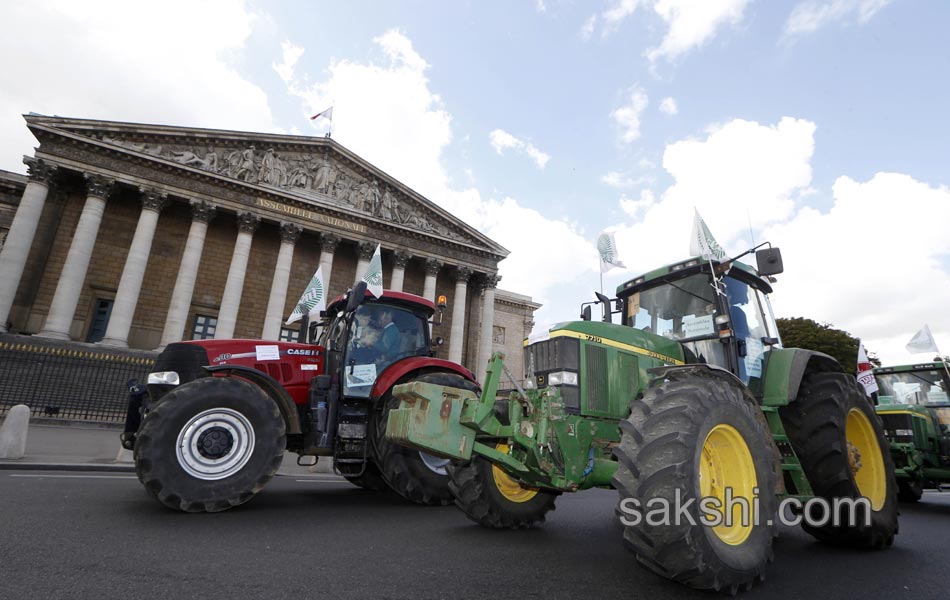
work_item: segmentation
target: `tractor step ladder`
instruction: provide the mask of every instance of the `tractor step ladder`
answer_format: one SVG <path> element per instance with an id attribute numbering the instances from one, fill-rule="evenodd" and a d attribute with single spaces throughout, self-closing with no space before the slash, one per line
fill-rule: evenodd
<path id="1" fill-rule="evenodd" d="M 793 449 L 776 406 L 760 406 L 765 415 L 773 438 L 779 450 L 781 457 L 781 467 L 783 474 L 787 473 L 794 486 L 795 490 L 788 490 L 789 494 L 802 497 L 809 497 L 814 494 L 799 460 Z"/>

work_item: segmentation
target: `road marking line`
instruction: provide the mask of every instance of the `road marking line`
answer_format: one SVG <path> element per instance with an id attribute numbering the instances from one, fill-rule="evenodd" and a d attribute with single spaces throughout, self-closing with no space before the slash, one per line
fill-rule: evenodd
<path id="1" fill-rule="evenodd" d="M 10 474 L 9 477 L 32 478 L 82 478 L 105 479 L 138 479 L 134 476 L 106 475 L 68 475 L 56 474 L 52 475 L 48 474 Z"/>

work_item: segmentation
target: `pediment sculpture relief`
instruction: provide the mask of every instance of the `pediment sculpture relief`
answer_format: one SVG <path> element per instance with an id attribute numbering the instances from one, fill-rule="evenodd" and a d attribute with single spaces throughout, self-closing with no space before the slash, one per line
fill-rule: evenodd
<path id="1" fill-rule="evenodd" d="M 426 209 L 399 192 L 374 180 L 368 181 L 352 170 L 329 159 L 325 154 L 321 155 L 295 152 L 278 152 L 272 147 L 261 148 L 251 145 L 241 148 L 218 148 L 212 144 L 202 147 L 165 146 L 152 143 L 142 144 L 106 137 L 104 141 L 142 153 L 171 160 L 245 182 L 287 189 L 312 195 L 317 193 L 322 200 L 330 199 L 339 205 L 368 214 L 380 219 L 450 239 L 460 240 L 464 239 L 460 234 L 445 225 L 431 220 Z"/>

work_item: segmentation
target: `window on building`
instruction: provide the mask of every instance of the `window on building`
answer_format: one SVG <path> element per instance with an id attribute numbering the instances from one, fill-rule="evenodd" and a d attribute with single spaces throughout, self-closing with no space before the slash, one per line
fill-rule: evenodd
<path id="1" fill-rule="evenodd" d="M 298 341 L 299 330 L 286 327 L 282 327 L 280 331 L 279 340 L 280 341 L 294 342 Z"/>
<path id="2" fill-rule="evenodd" d="M 192 337 L 193 340 L 206 339 L 210 339 L 214 337 L 216 329 L 217 319 L 215 316 L 196 314 L 193 328 Z"/>
<path id="3" fill-rule="evenodd" d="M 500 326 L 493 326 L 493 343 L 498 344 L 505 344 L 505 328 Z"/>
<path id="4" fill-rule="evenodd" d="M 113 305 L 113 300 L 97 298 L 93 310 L 93 318 L 85 341 L 88 343 L 96 343 L 102 340 L 105 334 Z"/>

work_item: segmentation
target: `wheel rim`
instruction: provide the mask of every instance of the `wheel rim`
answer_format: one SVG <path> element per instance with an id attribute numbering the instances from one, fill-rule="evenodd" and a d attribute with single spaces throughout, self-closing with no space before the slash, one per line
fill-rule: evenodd
<path id="1" fill-rule="evenodd" d="M 508 500 L 512 502 L 519 503 L 527 502 L 535 497 L 538 493 L 538 489 L 523 486 L 517 481 L 509 476 L 500 468 L 493 464 L 492 469 L 493 480 L 500 493 Z M 507 443 L 498 443 L 495 449 L 506 454 L 510 451 Z"/>
<path id="2" fill-rule="evenodd" d="M 755 468 L 751 453 L 742 435 L 732 426 L 725 424 L 718 424 L 710 431 L 703 443 L 700 459 L 700 498 L 712 497 L 717 498 L 720 504 L 722 516 L 726 519 L 726 490 L 732 488 L 732 499 L 745 498 L 751 510 L 757 486 Z M 734 504 L 732 508 L 731 525 L 723 523 L 712 528 L 717 538 L 730 545 L 740 545 L 750 536 L 752 530 L 751 515 L 747 514 L 744 523 L 742 507 Z"/>
<path id="3" fill-rule="evenodd" d="M 450 459 L 440 458 L 420 451 L 419 455 L 424 465 L 430 470 L 439 475 L 447 476 L 446 466 L 450 463 Z"/>
<path id="4" fill-rule="evenodd" d="M 886 500 L 887 484 L 881 449 L 874 428 L 867 416 L 859 408 L 852 408 L 847 415 L 846 428 L 846 435 L 849 463 L 859 493 L 870 501 L 872 510 L 876 511 L 882 508 Z"/>
<path id="5" fill-rule="evenodd" d="M 255 442 L 253 427 L 246 417 L 237 411 L 225 408 L 215 408 L 201 412 L 190 419 L 183 427 L 178 435 L 176 451 L 179 464 L 185 472 L 196 478 L 210 481 L 223 479 L 240 471 L 250 459 L 253 453 Z"/>

